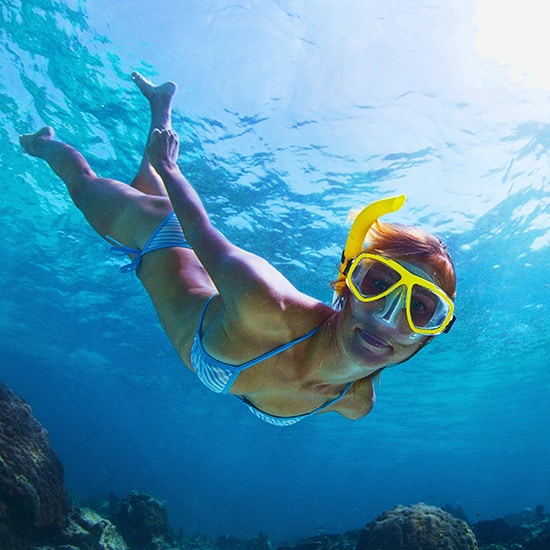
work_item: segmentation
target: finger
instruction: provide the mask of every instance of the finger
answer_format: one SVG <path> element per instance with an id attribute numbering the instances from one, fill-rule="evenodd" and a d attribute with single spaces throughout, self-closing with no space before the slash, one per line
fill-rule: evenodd
<path id="1" fill-rule="evenodd" d="M 157 140 L 160 134 L 160 130 L 158 128 L 154 128 L 151 132 L 149 136 L 148 144 L 151 144 L 152 142 Z"/>
<path id="2" fill-rule="evenodd" d="M 171 140 L 176 143 L 179 143 L 179 137 L 177 133 L 173 131 L 169 131 L 169 135 Z"/>

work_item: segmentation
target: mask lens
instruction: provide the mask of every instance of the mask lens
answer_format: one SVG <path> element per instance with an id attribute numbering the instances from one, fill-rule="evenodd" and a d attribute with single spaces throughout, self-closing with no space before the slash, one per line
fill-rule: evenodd
<path id="1" fill-rule="evenodd" d="M 365 257 L 355 269 L 351 278 L 352 283 L 362 296 L 366 298 L 370 298 L 381 295 L 397 283 L 398 283 L 401 277 L 399 273 L 389 266 L 377 261 Z"/>
<path id="2" fill-rule="evenodd" d="M 398 290 L 405 293 L 406 297 L 401 304 L 400 309 L 406 307 L 408 320 L 411 330 L 423 334 L 436 334 L 447 325 L 452 317 L 453 304 L 439 288 L 431 281 L 418 273 L 414 266 L 410 269 L 392 260 L 372 254 L 359 255 L 350 268 L 347 278 L 348 286 L 357 299 L 366 302 L 372 302 L 386 297 L 385 314 L 391 313 L 393 319 L 398 308 L 396 300 L 390 299 L 392 294 Z"/>
<path id="3" fill-rule="evenodd" d="M 450 309 L 448 304 L 439 296 L 427 288 L 414 284 L 412 287 L 410 306 L 410 315 L 414 326 L 423 329 L 436 329 L 442 326 L 446 319 Z"/>

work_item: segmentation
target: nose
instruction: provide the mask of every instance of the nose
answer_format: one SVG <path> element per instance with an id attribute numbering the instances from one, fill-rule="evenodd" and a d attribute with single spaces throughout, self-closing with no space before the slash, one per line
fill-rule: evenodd
<path id="1" fill-rule="evenodd" d="M 374 317 L 380 322 L 394 328 L 398 328 L 399 320 L 399 315 L 406 305 L 406 288 L 402 286 L 393 290 L 389 295 L 384 298 L 384 302 L 378 310 L 374 312 Z"/>

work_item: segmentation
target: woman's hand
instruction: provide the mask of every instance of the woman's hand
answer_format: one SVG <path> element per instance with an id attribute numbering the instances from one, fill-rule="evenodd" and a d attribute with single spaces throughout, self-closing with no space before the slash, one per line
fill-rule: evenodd
<path id="1" fill-rule="evenodd" d="M 150 135 L 149 141 L 146 147 L 146 154 L 152 166 L 160 173 L 163 169 L 170 169 L 176 166 L 179 150 L 179 140 L 177 134 L 171 130 L 161 129 L 155 128 Z"/>

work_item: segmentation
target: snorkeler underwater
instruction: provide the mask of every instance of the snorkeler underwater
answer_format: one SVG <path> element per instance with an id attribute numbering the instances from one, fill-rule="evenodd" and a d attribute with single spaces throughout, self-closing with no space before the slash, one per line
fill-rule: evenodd
<path id="1" fill-rule="evenodd" d="M 131 185 L 97 176 L 83 156 L 71 146 L 55 140 L 52 128 L 47 127 L 19 139 L 27 154 L 44 159 L 66 186 L 71 199 L 97 233 L 114 244 L 113 249 L 133 258 L 123 271 L 136 271 L 152 301 L 161 323 L 180 358 L 207 388 L 217 393 L 234 395 L 257 417 L 275 426 L 289 426 L 317 413 L 336 412 L 352 420 L 370 413 L 375 399 L 373 381 L 386 367 L 406 361 L 432 338 L 448 330 L 453 320 L 456 279 L 452 260 L 440 239 L 418 228 L 379 222 L 379 216 L 400 209 L 406 197 L 381 200 L 365 208 L 352 227 L 342 257 L 339 280 L 334 283 L 337 307 L 331 307 L 299 291 L 279 270 L 258 256 L 233 244 L 214 227 L 198 194 L 178 168 L 179 141 L 171 122 L 171 105 L 177 87 L 172 81 L 156 86 L 136 72 L 131 77 L 150 105 L 151 119 L 146 151 Z"/>
<path id="2" fill-rule="evenodd" d="M 548 536 L 550 438 L 547 414 L 550 385 L 548 307 L 550 113 L 548 109 L 546 9 L 529 0 L 515 6 L 483 0 L 432 5 L 428 2 L 248 2 L 206 1 L 8 0 L 0 8 L 0 161 L 3 171 L 1 258 L 0 371 L 0 394 L 0 516 L 0 548 L 89 548 L 199 547 L 224 550 L 344 546 L 367 550 L 403 525 L 413 535 L 431 523 L 466 547 L 543 548 Z"/>

